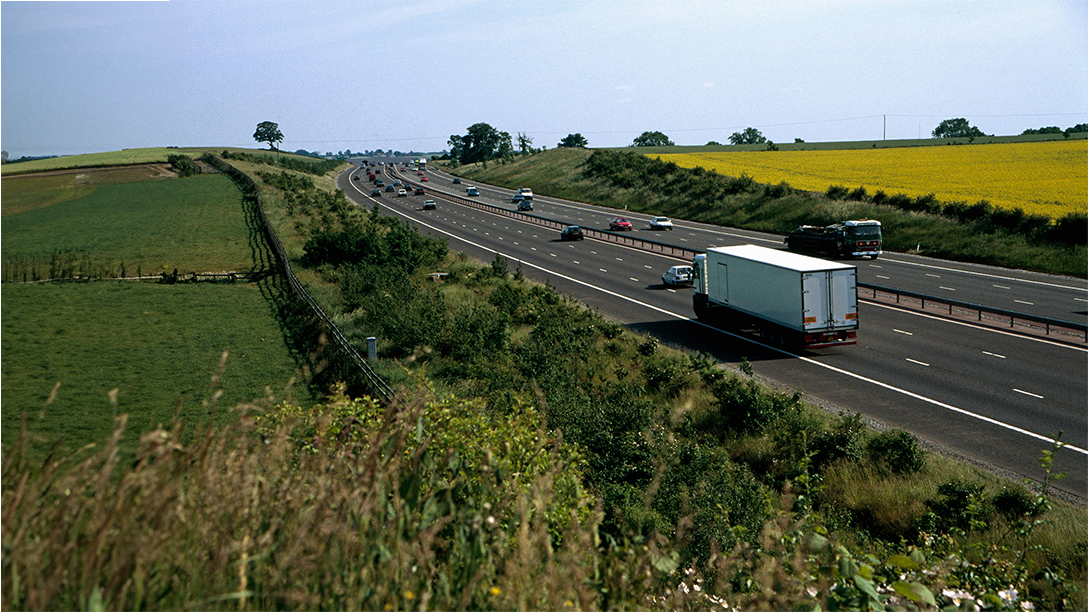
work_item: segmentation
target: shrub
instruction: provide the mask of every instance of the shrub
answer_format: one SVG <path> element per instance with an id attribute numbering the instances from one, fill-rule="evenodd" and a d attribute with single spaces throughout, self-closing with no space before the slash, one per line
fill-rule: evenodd
<path id="1" fill-rule="evenodd" d="M 1036 498 L 1021 485 L 1011 485 L 1005 487 L 991 498 L 990 502 L 996 512 L 1011 523 L 1028 516 L 1036 510 Z"/>
<path id="2" fill-rule="evenodd" d="M 845 186 L 839 185 L 832 185 L 827 188 L 826 195 L 829 199 L 836 200 L 845 200 L 850 193 L 850 189 Z"/>
<path id="3" fill-rule="evenodd" d="M 198 174 L 200 173 L 200 169 L 190 157 L 182 155 L 169 155 L 167 159 L 168 163 L 173 167 L 176 174 L 180 177 L 186 177 Z"/>
<path id="4" fill-rule="evenodd" d="M 882 467 L 892 473 L 903 475 L 921 471 L 925 464 L 925 452 L 918 444 L 916 439 L 907 431 L 895 429 L 886 429 L 878 434 L 869 441 L 867 448 L 870 459 L 874 464 Z"/>

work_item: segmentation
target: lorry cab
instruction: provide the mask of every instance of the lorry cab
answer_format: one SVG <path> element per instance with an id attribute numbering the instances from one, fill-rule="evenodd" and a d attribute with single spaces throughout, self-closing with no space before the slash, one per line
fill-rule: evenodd
<path id="1" fill-rule="evenodd" d="M 866 256 L 876 259 L 882 252 L 882 227 L 880 222 L 876 220 L 862 219 L 860 220 L 850 220 L 842 222 L 847 245 L 850 245 L 850 254 L 855 257 Z"/>

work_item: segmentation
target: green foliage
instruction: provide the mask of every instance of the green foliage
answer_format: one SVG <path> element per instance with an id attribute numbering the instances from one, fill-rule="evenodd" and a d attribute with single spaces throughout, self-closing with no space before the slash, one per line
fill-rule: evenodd
<path id="1" fill-rule="evenodd" d="M 664 133 L 657 131 L 645 131 L 633 140 L 632 146 L 638 147 L 659 146 L 674 146 L 674 142 L 669 139 Z"/>
<path id="2" fill-rule="evenodd" d="M 762 135 L 760 131 L 752 127 L 748 127 L 742 132 L 734 132 L 729 138 L 730 143 L 733 145 L 760 144 L 768 142 L 766 138 Z"/>
<path id="3" fill-rule="evenodd" d="M 174 170 L 177 175 L 182 178 L 194 175 L 200 172 L 199 168 L 189 156 L 177 155 L 168 155 L 167 160 Z"/>
<path id="4" fill-rule="evenodd" d="M 986 135 L 980 130 L 972 125 L 964 118 L 944 119 L 932 133 L 933 138 L 974 138 Z"/>
<path id="5" fill-rule="evenodd" d="M 407 225 L 395 221 L 382 223 L 358 224 L 349 224 L 343 228 L 315 230 L 304 246 L 303 264 L 315 267 L 323 265 L 338 266 L 363 262 L 388 269 L 391 274 L 409 274 L 422 267 L 432 267 L 447 254 L 447 242 L 424 236 Z"/>
<path id="6" fill-rule="evenodd" d="M 344 162 L 340 160 L 320 160 L 316 161 L 292 155 L 261 153 L 233 152 L 228 150 L 223 150 L 219 155 L 225 160 L 239 160 L 251 163 L 276 166 L 288 170 L 303 172 L 317 176 L 323 176 Z"/>
<path id="7" fill-rule="evenodd" d="M 258 172 L 257 175 L 267 184 L 285 191 L 300 191 L 313 190 L 315 186 L 312 178 L 282 171 L 278 173 L 264 172 Z"/>
<path id="8" fill-rule="evenodd" d="M 873 462 L 894 474 L 909 474 L 921 471 L 925 465 L 925 454 L 915 438 L 907 431 L 895 429 L 885 429 L 870 440 L 867 446 L 868 453 Z"/>
<path id="9" fill-rule="evenodd" d="M 450 147 L 450 158 L 457 160 L 459 164 L 469 164 L 504 158 L 513 154 L 513 146 L 511 136 L 508 132 L 501 132 L 486 123 L 478 123 L 467 128 L 467 133 L 463 136 L 451 135 L 448 143 Z"/>
<path id="10" fill-rule="evenodd" d="M 588 145 L 588 141 L 579 132 L 574 134 L 569 134 L 556 145 L 561 148 L 586 148 Z"/>
<path id="11" fill-rule="evenodd" d="M 768 393 L 754 380 L 731 376 L 725 378 L 712 388 L 716 400 L 720 426 L 732 431 L 756 433 L 761 431 L 772 422 L 800 404 L 801 393 L 790 394 Z"/>
<path id="12" fill-rule="evenodd" d="M 284 137 L 277 123 L 266 121 L 258 124 L 253 137 L 257 142 L 267 142 L 271 149 L 276 149 L 276 143 L 284 141 Z"/>

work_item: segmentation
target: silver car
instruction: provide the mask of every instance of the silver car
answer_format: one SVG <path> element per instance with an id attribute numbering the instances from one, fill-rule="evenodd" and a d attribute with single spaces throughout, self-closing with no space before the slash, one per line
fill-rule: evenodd
<path id="1" fill-rule="evenodd" d="M 672 222 L 666 217 L 655 217 L 650 220 L 650 228 L 654 230 L 672 230 L 673 226 Z"/>
<path id="2" fill-rule="evenodd" d="M 663 284 L 667 286 L 689 286 L 693 285 L 693 268 L 688 265 L 672 266 L 662 277 Z"/>

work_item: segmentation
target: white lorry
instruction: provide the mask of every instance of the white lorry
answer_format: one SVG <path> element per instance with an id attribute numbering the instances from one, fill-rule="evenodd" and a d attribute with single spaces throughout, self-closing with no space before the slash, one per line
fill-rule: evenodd
<path id="1" fill-rule="evenodd" d="M 742 329 L 754 329 L 767 340 L 787 345 L 809 348 L 821 348 L 855 344 L 858 327 L 858 305 L 855 266 L 753 245 L 708 248 L 705 254 L 696 255 L 693 264 L 695 277 L 693 303 L 696 316 L 700 319 Z"/>

